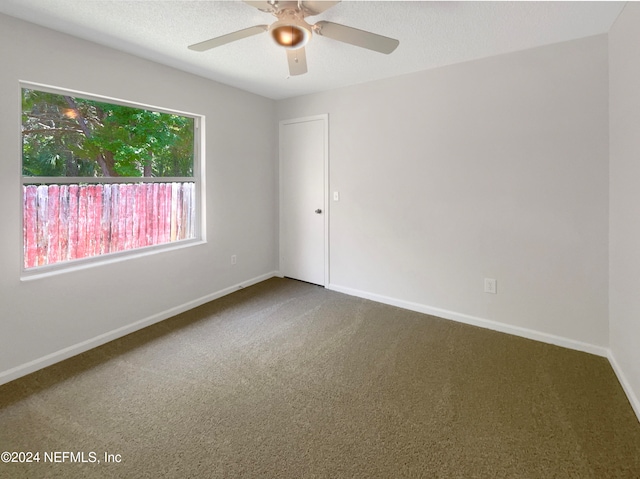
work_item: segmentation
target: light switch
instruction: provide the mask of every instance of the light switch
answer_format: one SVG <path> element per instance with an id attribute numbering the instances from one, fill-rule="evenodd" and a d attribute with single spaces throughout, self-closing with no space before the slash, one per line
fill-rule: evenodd
<path id="1" fill-rule="evenodd" d="M 333 200 L 335 201 L 339 201 L 339 193 L 338 191 L 334 191 L 333 194 Z"/>

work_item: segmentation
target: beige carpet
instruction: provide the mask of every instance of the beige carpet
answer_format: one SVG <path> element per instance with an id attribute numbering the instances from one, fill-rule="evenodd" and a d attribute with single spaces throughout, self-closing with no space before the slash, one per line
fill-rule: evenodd
<path id="1" fill-rule="evenodd" d="M 272 279 L 0 387 L 0 451 L 40 451 L 40 464 L 0 464 L 0 477 L 245 478 L 361 477 L 490 478 L 640 478 L 640 426 L 606 359 L 378 304 L 291 280 Z M 100 463 L 72 463 L 62 452 L 85 452 L 84 460 L 99 459 Z M 120 454 L 121 462 L 104 463 L 104 453 Z M 64 462 L 43 463 L 44 451 Z"/>

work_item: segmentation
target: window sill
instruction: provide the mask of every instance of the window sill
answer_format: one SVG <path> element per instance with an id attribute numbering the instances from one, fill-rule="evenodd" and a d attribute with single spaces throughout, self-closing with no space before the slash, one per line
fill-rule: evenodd
<path id="1" fill-rule="evenodd" d="M 26 282 L 51 277 L 73 272 L 134 259 L 180 249 L 201 245 L 207 242 L 202 239 L 189 239 L 172 243 L 141 248 L 134 250 L 125 251 L 87 258 L 79 259 L 51 265 L 36 267 L 27 270 L 23 270 L 19 281 Z"/>

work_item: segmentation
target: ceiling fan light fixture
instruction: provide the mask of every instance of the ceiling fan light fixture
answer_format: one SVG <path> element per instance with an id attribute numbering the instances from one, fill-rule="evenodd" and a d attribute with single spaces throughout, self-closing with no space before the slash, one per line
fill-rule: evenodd
<path id="1" fill-rule="evenodd" d="M 311 26 L 301 19 L 294 16 L 276 21 L 269 28 L 270 33 L 276 44 L 287 49 L 298 49 L 304 47 L 308 42 L 311 36 Z"/>

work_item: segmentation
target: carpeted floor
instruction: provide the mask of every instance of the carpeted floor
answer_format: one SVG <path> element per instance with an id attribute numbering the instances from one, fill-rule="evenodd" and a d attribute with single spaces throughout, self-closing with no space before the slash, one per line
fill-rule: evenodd
<path id="1" fill-rule="evenodd" d="M 175 478 L 353 478 L 640 478 L 640 426 L 606 359 L 355 298 L 296 281 L 275 278 L 243 290 L 166 321 L 0 387 L 0 451 L 39 451 L 40 463 L 0 463 L 0 477 Z M 83 453 L 87 463 L 72 462 L 63 452 Z M 105 451 L 115 462 L 105 463 Z"/>

